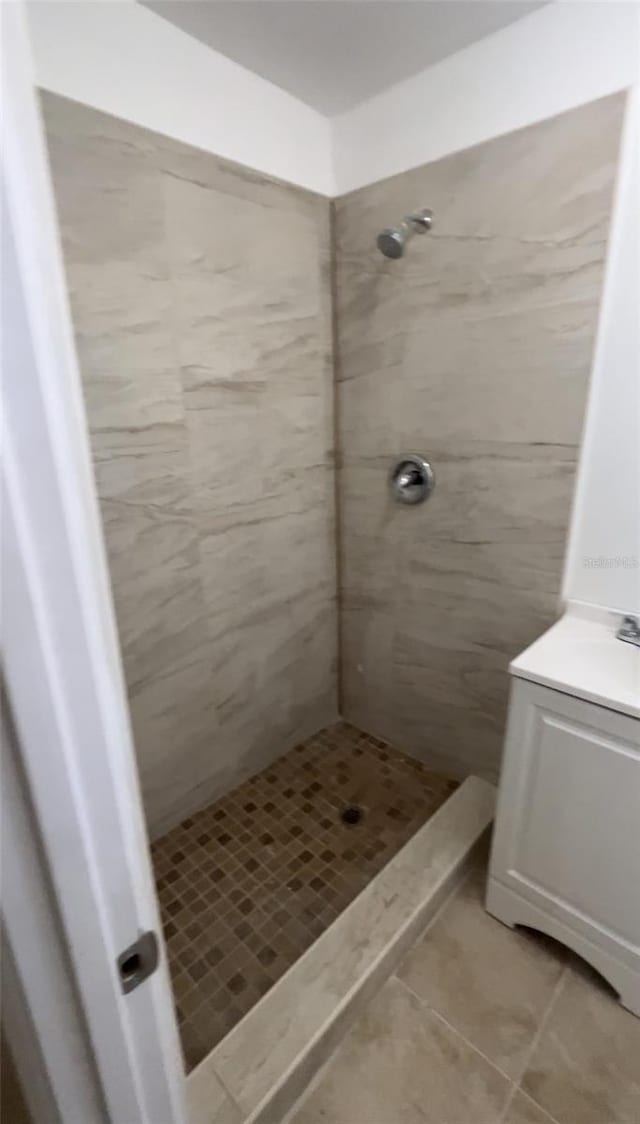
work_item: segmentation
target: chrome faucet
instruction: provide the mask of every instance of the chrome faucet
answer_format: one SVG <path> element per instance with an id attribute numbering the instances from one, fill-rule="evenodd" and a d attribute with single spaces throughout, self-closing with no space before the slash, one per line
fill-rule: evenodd
<path id="1" fill-rule="evenodd" d="M 620 627 L 616 633 L 616 637 L 621 640 L 635 645 L 640 647 L 640 620 L 632 616 L 625 616 Z"/>

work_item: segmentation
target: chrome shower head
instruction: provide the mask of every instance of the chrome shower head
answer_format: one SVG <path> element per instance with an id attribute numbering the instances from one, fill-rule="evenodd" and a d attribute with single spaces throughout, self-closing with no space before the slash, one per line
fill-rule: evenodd
<path id="1" fill-rule="evenodd" d="M 384 256 L 393 259 L 399 258 L 403 256 L 405 244 L 409 237 L 409 231 L 406 223 L 402 223 L 398 226 L 393 228 L 386 228 L 378 235 L 377 242 L 378 248 Z"/>
<path id="2" fill-rule="evenodd" d="M 396 227 L 386 228 L 378 235 L 377 244 L 380 251 L 388 258 L 396 259 L 403 256 L 405 245 L 414 234 L 418 233 L 422 234 L 431 229 L 433 221 L 433 215 L 431 210 L 425 208 L 406 217 Z"/>

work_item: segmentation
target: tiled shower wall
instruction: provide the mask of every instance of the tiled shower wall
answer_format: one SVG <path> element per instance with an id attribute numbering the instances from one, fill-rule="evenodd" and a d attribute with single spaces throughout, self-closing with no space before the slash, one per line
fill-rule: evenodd
<path id="1" fill-rule="evenodd" d="M 336 646 L 332 379 L 328 201 L 56 96 L 44 94 L 43 102 L 73 315 L 144 799 L 152 835 L 158 834 L 336 718 Z"/>
<path id="2" fill-rule="evenodd" d="M 336 717 L 336 634 L 329 202 L 47 93 L 43 99 L 100 498 L 146 809 L 154 836 L 219 795 Z M 571 496 L 595 331 L 624 98 L 617 95 L 355 192 L 335 202 L 335 278 L 337 413 L 342 468 L 339 474 L 342 713 L 346 719 L 451 775 L 496 774 L 504 726 L 510 658 L 541 633 L 556 615 Z M 436 466 L 436 493 L 416 509 L 393 506 L 386 487 L 389 466 L 402 451 L 423 452 Z M 402 261 L 387 261 L 374 249 L 377 231 L 421 205 L 435 210 L 434 232 L 414 240 Z"/>
<path id="3" fill-rule="evenodd" d="M 498 768 L 507 700 L 507 662 L 546 628 L 556 616 L 573 483 L 596 326 L 624 98 L 619 94 L 354 192 L 336 203 L 340 540 L 343 717 L 452 775 L 472 772 L 494 777 Z M 392 504 L 387 489 L 388 467 L 401 452 L 424 453 L 435 468 L 436 490 L 425 505 L 409 509 Z M 434 232 L 413 240 L 403 260 L 387 261 L 375 249 L 376 232 L 424 205 L 434 210 Z"/>

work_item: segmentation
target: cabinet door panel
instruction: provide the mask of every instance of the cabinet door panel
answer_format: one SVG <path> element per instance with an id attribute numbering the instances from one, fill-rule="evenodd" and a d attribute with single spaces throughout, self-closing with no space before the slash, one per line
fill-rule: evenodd
<path id="1" fill-rule="evenodd" d="M 520 679 L 513 682 L 491 865 L 491 875 L 557 916 L 563 916 L 585 935 L 597 929 L 607 946 L 638 946 L 640 926 L 640 723 L 634 719 Z"/>
<path id="2" fill-rule="evenodd" d="M 638 888 L 640 853 L 640 754 L 630 741 L 625 741 L 541 707 L 536 716 L 524 813 L 514 848 L 514 866 L 518 874 L 623 939 L 632 941 L 640 928 L 640 892 Z"/>

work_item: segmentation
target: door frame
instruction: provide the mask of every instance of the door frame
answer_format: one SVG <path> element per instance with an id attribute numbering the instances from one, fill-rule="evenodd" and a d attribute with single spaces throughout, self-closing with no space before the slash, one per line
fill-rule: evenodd
<path id="1" fill-rule="evenodd" d="M 116 1124 L 186 1124 L 184 1101 L 185 1080 L 136 768 L 132 736 L 76 356 L 55 209 L 23 0 L 2 4 L 3 122 L 2 181 L 3 223 L 3 349 L 2 574 L 5 683 L 21 771 L 108 1120 Z M 118 955 L 148 929 L 158 934 L 160 965 L 136 990 L 124 995 L 116 964 Z M 42 1024 L 34 1026 L 54 1090 L 58 1073 L 49 1035 Z M 5 929 L 20 932 L 19 902 L 5 903 Z M 10 949 L 19 971 L 29 976 L 27 942 Z"/>

